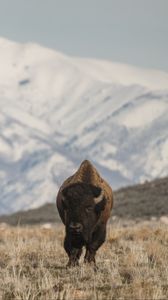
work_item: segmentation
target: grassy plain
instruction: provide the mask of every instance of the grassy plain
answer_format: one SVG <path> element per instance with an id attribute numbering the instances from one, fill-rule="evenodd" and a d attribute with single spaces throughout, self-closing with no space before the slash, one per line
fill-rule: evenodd
<path id="1" fill-rule="evenodd" d="M 81 258 L 80 267 L 75 267 L 70 269 L 66 269 L 67 257 L 63 247 L 64 228 L 59 224 L 47 229 L 40 225 L 23 227 L 0 226 L 0 299 L 6 300 L 13 299 L 35 300 L 38 299 L 56 299 L 60 300 L 79 299 L 93 300 L 108 299 L 157 299 L 168 299 L 168 226 L 157 222 L 150 221 L 124 225 L 117 223 L 108 226 L 108 230 L 106 242 L 99 250 L 97 254 L 97 262 L 98 270 L 94 271 L 93 267 L 83 264 L 83 257 Z"/>

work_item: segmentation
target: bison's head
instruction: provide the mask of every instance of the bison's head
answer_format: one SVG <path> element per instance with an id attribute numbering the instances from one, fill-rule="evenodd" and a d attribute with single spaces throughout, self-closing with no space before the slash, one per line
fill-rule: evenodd
<path id="1" fill-rule="evenodd" d="M 62 192 L 63 198 L 62 197 L 65 214 L 66 231 L 74 235 L 78 235 L 82 236 L 87 243 L 91 239 L 92 233 L 99 219 L 101 212 L 105 207 L 106 201 L 104 194 L 101 188 L 95 186 L 90 184 L 81 183 L 77 183 L 65 188 Z"/>

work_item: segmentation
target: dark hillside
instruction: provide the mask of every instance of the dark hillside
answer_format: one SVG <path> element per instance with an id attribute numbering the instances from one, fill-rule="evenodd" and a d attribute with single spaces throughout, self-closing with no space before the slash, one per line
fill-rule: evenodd
<path id="1" fill-rule="evenodd" d="M 113 211 L 111 215 L 126 219 L 149 219 L 152 217 L 158 218 L 163 215 L 168 215 L 168 177 L 164 178 L 155 180 L 154 181 L 136 185 L 120 189 L 114 192 L 114 206 Z M 21 224 L 19 225 L 29 224 L 33 224 L 51 222 L 56 222 L 60 221 L 55 204 L 47 204 L 39 208 L 17 213 L 7 216 L 0 216 L 0 222 L 5 222 L 14 225 Z"/>
<path id="2" fill-rule="evenodd" d="M 115 197 L 114 214 L 120 217 L 133 218 L 148 218 L 153 216 L 155 217 L 159 217 L 163 215 L 168 215 L 168 177 L 164 178 L 158 179 L 151 182 L 147 182 L 143 184 L 140 184 L 130 187 L 123 188 L 115 192 Z"/>

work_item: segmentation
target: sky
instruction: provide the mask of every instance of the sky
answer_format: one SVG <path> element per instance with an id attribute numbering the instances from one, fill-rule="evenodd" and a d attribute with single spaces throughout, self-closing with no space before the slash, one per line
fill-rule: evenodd
<path id="1" fill-rule="evenodd" d="M 168 71 L 168 0 L 70 0 L 0 0 L 0 36 L 19 42 L 35 42 L 73 56 L 97 58 L 136 65 L 141 67 L 158 69 Z"/>

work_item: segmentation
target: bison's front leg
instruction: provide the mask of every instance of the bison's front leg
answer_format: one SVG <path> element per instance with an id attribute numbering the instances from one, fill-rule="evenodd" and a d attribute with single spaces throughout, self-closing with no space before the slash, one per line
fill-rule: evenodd
<path id="1" fill-rule="evenodd" d="M 67 267 L 76 266 L 80 265 L 79 264 L 79 259 L 81 255 L 82 251 L 82 248 L 75 248 L 73 244 L 70 236 L 66 235 L 64 242 L 64 248 L 67 253 L 69 257 L 69 261 L 68 262 Z"/>
<path id="2" fill-rule="evenodd" d="M 67 267 L 79 266 L 79 259 L 82 252 L 82 249 L 79 249 L 73 248 L 69 257 L 69 261 L 68 262 Z"/>
<path id="3" fill-rule="evenodd" d="M 100 246 L 104 243 L 106 235 L 106 225 L 101 225 L 95 230 L 92 236 L 92 240 L 91 241 L 86 247 L 86 253 L 84 258 L 84 262 L 87 263 L 94 263 L 95 265 L 95 258 L 96 252 Z"/>
<path id="4" fill-rule="evenodd" d="M 87 263 L 94 263 L 95 265 L 95 259 L 96 251 L 92 249 L 89 247 L 90 248 L 86 248 L 86 253 L 84 258 L 84 262 Z"/>

